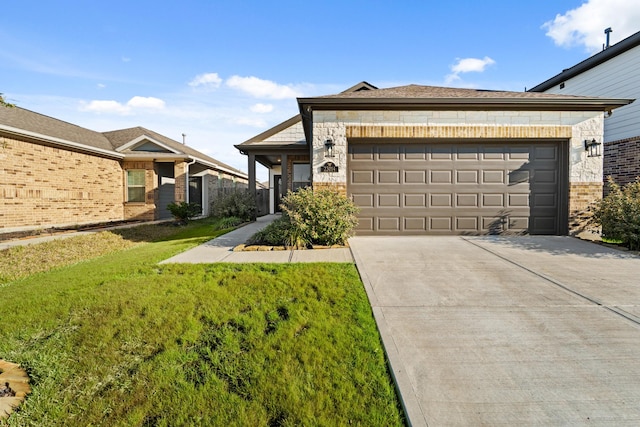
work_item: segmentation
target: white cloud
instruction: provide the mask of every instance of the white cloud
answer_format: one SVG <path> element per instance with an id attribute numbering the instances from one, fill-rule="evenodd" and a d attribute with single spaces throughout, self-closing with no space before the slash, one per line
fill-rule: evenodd
<path id="1" fill-rule="evenodd" d="M 189 82 L 189 86 L 195 87 L 204 86 L 210 88 L 217 88 L 222 84 L 222 80 L 217 73 L 207 73 L 203 74 L 197 75 L 194 79 Z"/>
<path id="2" fill-rule="evenodd" d="M 151 97 L 145 97 L 135 96 L 127 102 L 127 106 L 133 108 L 161 109 L 165 108 L 165 102 L 159 98 Z"/>
<path id="3" fill-rule="evenodd" d="M 458 58 L 456 63 L 451 66 L 452 73 L 446 76 L 445 82 L 448 84 L 461 79 L 459 74 L 471 72 L 484 72 L 486 68 L 491 65 L 495 64 L 495 61 L 491 58 L 487 56 L 483 58 L 464 58 L 462 59 Z"/>
<path id="4" fill-rule="evenodd" d="M 125 56 L 121 57 L 122 62 L 130 62 L 131 60 L 131 58 L 127 57 L 123 57 Z"/>
<path id="5" fill-rule="evenodd" d="M 99 89 L 103 89 L 106 88 L 106 85 L 102 83 L 98 83 L 100 84 L 97 84 L 97 88 Z"/>
<path id="6" fill-rule="evenodd" d="M 254 97 L 258 98 L 281 99 L 294 98 L 302 95 L 301 93 L 288 85 L 281 85 L 271 81 L 251 76 L 249 77 L 233 76 L 226 80 L 226 85 L 234 89 L 237 89 Z"/>
<path id="7" fill-rule="evenodd" d="M 250 107 L 250 111 L 257 113 L 268 113 L 273 111 L 274 107 L 272 104 L 266 104 L 258 103 Z"/>
<path id="8" fill-rule="evenodd" d="M 165 105 L 165 102 L 159 98 L 134 96 L 125 104 L 112 100 L 93 100 L 88 103 L 83 102 L 80 108 L 81 111 L 93 112 L 99 114 L 103 113 L 110 114 L 128 115 L 133 113 L 135 109 L 154 110 L 164 109 Z"/>
<path id="9" fill-rule="evenodd" d="M 245 117 L 240 117 L 234 120 L 234 122 L 239 125 L 255 127 L 256 128 L 264 128 L 267 126 L 267 122 L 265 120 L 261 119 L 256 119 Z"/>
<path id="10" fill-rule="evenodd" d="M 589 0 L 576 8 L 561 14 L 557 14 L 554 19 L 547 22 L 541 27 L 547 31 L 546 35 L 552 39 L 556 45 L 567 48 L 583 45 L 588 52 L 595 53 L 601 50 L 606 40 L 604 29 L 610 27 L 613 31 L 610 41 L 611 45 L 638 31 L 638 22 L 640 22 L 640 5 L 637 0 Z"/>

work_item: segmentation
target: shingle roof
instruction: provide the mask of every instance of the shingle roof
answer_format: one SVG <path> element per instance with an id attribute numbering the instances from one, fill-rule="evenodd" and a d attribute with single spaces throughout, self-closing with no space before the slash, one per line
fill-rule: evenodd
<path id="1" fill-rule="evenodd" d="M 343 92 L 338 94 L 316 97 L 320 99 L 390 99 L 394 98 L 415 99 L 471 99 L 475 98 L 482 99 L 556 99 L 560 98 L 575 99 L 579 99 L 584 97 L 565 95 L 556 95 L 537 93 L 476 89 L 457 88 L 419 85 L 411 84 L 412 85 L 394 87 L 374 90 L 369 90 L 353 92 Z"/>
<path id="2" fill-rule="evenodd" d="M 245 177 L 246 173 L 239 170 L 190 147 L 151 130 L 141 127 L 133 127 L 114 131 L 104 132 L 103 135 L 112 143 L 114 148 L 116 149 L 142 136 L 147 136 L 171 148 L 179 153 L 186 154 L 214 164 Z M 130 151 L 122 151 L 127 154 Z"/>
<path id="3" fill-rule="evenodd" d="M 57 119 L 19 107 L 7 108 L 3 106 L 0 110 L 0 130 L 12 129 L 24 133 L 30 133 L 55 143 L 62 143 L 67 142 L 72 143 L 76 149 L 84 147 L 88 152 L 92 149 L 99 153 L 119 157 L 123 155 L 115 150 L 137 138 L 145 135 L 158 141 L 170 147 L 180 153 L 195 157 L 218 166 L 241 176 L 246 176 L 246 173 L 217 160 L 186 145 L 182 144 L 156 132 L 141 127 L 137 127 L 101 133 Z"/>
<path id="4" fill-rule="evenodd" d="M 449 109 L 462 110 L 460 109 L 539 110 L 576 111 L 584 110 L 597 111 L 607 111 L 631 103 L 633 99 L 616 99 L 540 93 L 442 87 L 415 85 L 409 85 L 383 89 L 359 91 L 309 98 L 298 98 L 299 107 L 306 124 L 308 113 L 314 109 L 337 110 L 396 110 L 411 109 L 416 110 Z"/>
<path id="5" fill-rule="evenodd" d="M 0 108 L 0 124 L 14 128 L 27 131 L 45 136 L 57 138 L 67 141 L 100 149 L 105 150 L 113 151 L 113 147 L 109 141 L 103 134 L 57 119 L 18 107 L 11 108 Z"/>

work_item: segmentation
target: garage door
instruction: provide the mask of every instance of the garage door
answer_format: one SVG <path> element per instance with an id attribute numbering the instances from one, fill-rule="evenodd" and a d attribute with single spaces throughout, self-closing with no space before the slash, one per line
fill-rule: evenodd
<path id="1" fill-rule="evenodd" d="M 348 194 L 360 208 L 358 234 L 551 234 L 559 234 L 564 232 L 559 225 L 561 144 L 556 142 L 492 144 L 357 143 L 350 141 L 348 167 Z"/>

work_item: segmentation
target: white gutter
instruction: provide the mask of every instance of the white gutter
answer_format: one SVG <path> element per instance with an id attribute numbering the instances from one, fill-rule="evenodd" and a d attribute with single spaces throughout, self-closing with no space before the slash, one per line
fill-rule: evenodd
<path id="1" fill-rule="evenodd" d="M 55 137 L 45 135 L 38 133 L 0 124 L 0 130 L 2 130 L 17 135 L 24 136 L 59 145 L 65 147 L 77 149 L 94 153 L 96 153 L 111 157 L 121 159 L 125 157 L 125 155 L 112 151 L 86 145 L 70 141 Z"/>

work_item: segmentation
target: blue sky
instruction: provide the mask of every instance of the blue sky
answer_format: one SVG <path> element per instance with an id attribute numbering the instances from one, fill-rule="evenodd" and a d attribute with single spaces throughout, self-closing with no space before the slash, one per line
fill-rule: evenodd
<path id="1" fill-rule="evenodd" d="M 378 87 L 417 84 L 523 91 L 600 51 L 605 40 L 604 28 L 613 27 L 612 44 L 640 30 L 640 2 L 636 0 L 572 0 L 504 1 L 499 0 L 442 2 L 404 0 L 390 1 L 219 1 L 215 0 L 149 1 L 23 0 L 0 4 L 0 92 L 19 106 L 99 131 L 144 126 L 179 141 L 186 132 L 189 145 L 235 167 L 246 170 L 246 160 L 233 146 L 298 113 L 295 97 L 333 94 L 364 80 Z"/>

